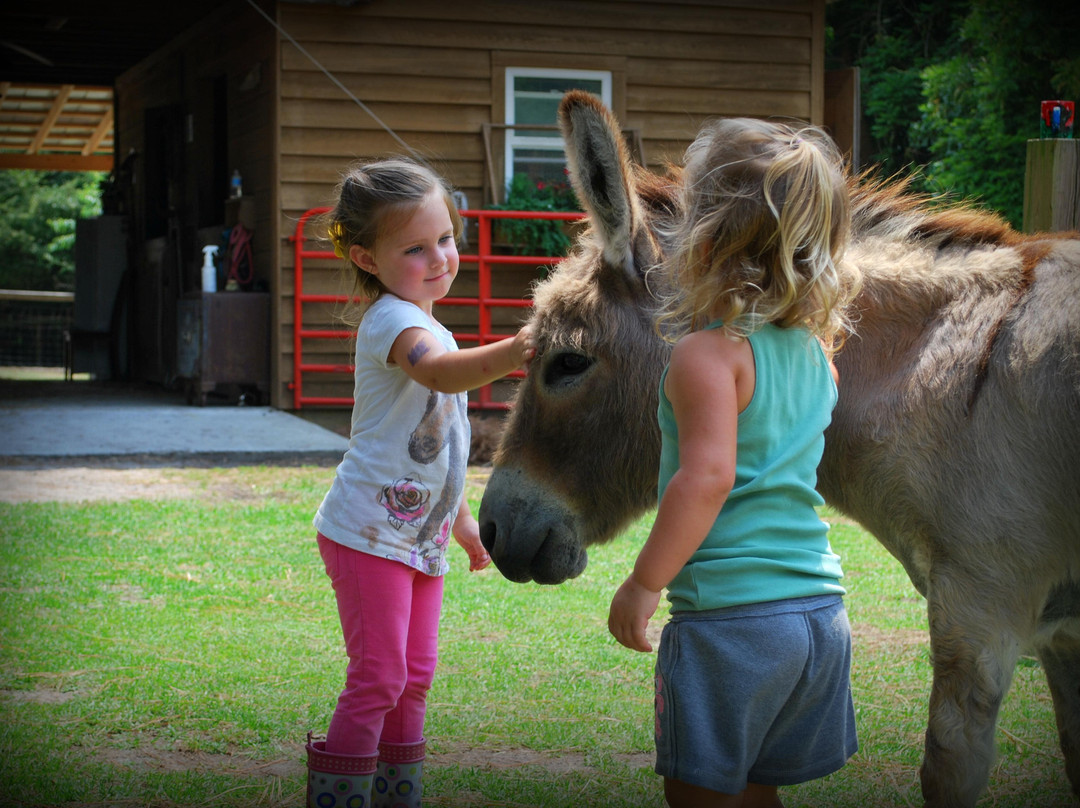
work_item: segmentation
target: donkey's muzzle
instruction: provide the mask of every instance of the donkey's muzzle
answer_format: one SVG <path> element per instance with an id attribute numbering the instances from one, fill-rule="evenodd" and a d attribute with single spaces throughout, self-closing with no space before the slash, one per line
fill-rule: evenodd
<path id="1" fill-rule="evenodd" d="M 557 584 L 580 575 L 587 565 L 587 554 L 580 539 L 573 513 L 554 495 L 528 478 L 522 469 L 499 467 L 492 474 L 480 505 L 479 520 L 481 541 L 503 576 L 516 583 L 536 582 L 542 584 Z"/>

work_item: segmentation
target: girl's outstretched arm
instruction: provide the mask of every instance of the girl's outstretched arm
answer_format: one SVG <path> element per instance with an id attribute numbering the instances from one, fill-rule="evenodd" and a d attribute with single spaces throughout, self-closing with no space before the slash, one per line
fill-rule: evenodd
<path id="1" fill-rule="evenodd" d="M 478 523 L 471 513 L 467 501 L 463 498 L 451 532 L 457 541 L 466 551 L 470 560 L 470 571 L 479 571 L 490 565 L 491 559 L 480 539 Z"/>
<path id="2" fill-rule="evenodd" d="M 401 332 L 392 346 L 389 356 L 409 377 L 428 388 L 447 394 L 458 393 L 477 388 L 503 377 L 514 370 L 527 364 L 535 354 L 535 343 L 530 325 L 526 325 L 519 330 L 515 336 L 485 345 L 448 352 L 430 331 L 418 327 L 408 328 Z"/>
<path id="3" fill-rule="evenodd" d="M 634 569 L 614 595 L 609 612 L 609 631 L 621 644 L 633 650 L 645 652 L 653 650 L 644 633 L 648 622 L 658 605 L 661 592 L 681 570 L 706 537 L 734 484 L 736 431 L 740 402 L 739 392 L 747 366 L 747 357 L 753 358 L 747 343 L 729 340 L 717 332 L 698 332 L 683 339 L 674 349 L 664 391 L 671 402 L 679 432 L 679 467 L 668 483 L 649 536 L 636 561 Z"/>

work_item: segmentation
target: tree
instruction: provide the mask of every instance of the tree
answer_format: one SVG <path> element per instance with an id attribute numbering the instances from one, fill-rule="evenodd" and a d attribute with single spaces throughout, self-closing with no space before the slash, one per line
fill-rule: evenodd
<path id="1" fill-rule="evenodd" d="M 1076 56 L 1075 34 L 1080 28 L 1080 15 L 1075 4 L 1051 0 L 1034 3 L 1017 0 L 974 0 L 960 32 L 960 51 L 950 59 L 924 69 L 922 76 L 924 102 L 920 108 L 921 118 L 911 131 L 933 157 L 925 170 L 935 187 L 973 198 L 1002 213 L 1018 228 L 1022 223 L 1027 139 L 1039 137 L 1039 108 L 1042 99 L 1076 98 L 1080 91 L 1080 57 Z"/>
<path id="2" fill-rule="evenodd" d="M 938 2 L 907 3 L 884 0 L 838 0 L 827 5 L 827 17 L 832 35 L 827 48 L 828 67 L 860 66 L 861 102 L 865 129 L 869 135 L 867 162 L 877 165 L 886 176 L 903 173 L 930 160 L 932 155 L 910 135 L 911 125 L 920 119 L 919 107 L 923 100 L 921 73 L 924 68 L 952 54 L 958 46 L 958 30 L 970 6 L 970 0 L 942 0 Z"/>
<path id="3" fill-rule="evenodd" d="M 74 255 L 75 223 L 77 219 L 94 217 L 101 214 L 100 185 L 105 175 L 100 172 L 43 172 L 24 170 L 0 171 L 0 270 L 0 288 L 42 291 L 71 291 L 74 287 Z"/>
<path id="4" fill-rule="evenodd" d="M 1074 39 L 1080 27 L 1080 7 L 1072 0 L 944 0 L 940 2 L 887 2 L 883 0 L 839 0 L 826 6 L 832 35 L 828 58 L 833 66 L 861 66 L 863 110 L 871 140 L 869 157 L 887 175 L 917 171 L 916 188 L 973 200 L 1001 213 L 1015 225 L 1021 226 L 1027 139 L 1039 137 L 1039 105 L 1042 100 L 1080 98 L 1080 60 Z"/>

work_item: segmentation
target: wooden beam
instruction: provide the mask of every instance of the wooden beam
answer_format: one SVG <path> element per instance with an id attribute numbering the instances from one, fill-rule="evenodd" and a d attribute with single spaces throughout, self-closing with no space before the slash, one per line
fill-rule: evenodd
<path id="1" fill-rule="evenodd" d="M 37 291 L 0 289 L 0 300 L 26 302 L 43 302 L 66 303 L 74 302 L 74 292 Z"/>
<path id="2" fill-rule="evenodd" d="M 113 124 L 113 107 L 110 105 L 106 110 L 97 126 L 82 149 L 82 155 L 87 156 L 92 155 L 97 149 L 102 140 L 109 134 Z"/>
<path id="3" fill-rule="evenodd" d="M 26 152 L 29 155 L 37 154 L 41 148 L 52 127 L 58 119 L 69 96 L 74 89 L 74 85 L 66 84 L 61 86 L 57 96 L 53 103 L 52 107 L 42 123 L 34 139 Z"/>
<path id="4" fill-rule="evenodd" d="M 43 154 L 28 154 L 0 153 L 0 170 L 9 169 L 21 169 L 63 171 L 112 171 L 114 163 L 112 155 Z"/>
<path id="5" fill-rule="evenodd" d="M 813 0 L 811 16 L 811 44 L 810 55 L 811 77 L 810 104 L 810 122 L 815 125 L 822 126 L 824 121 L 825 97 L 824 98 L 826 34 L 825 13 L 826 0 Z"/>

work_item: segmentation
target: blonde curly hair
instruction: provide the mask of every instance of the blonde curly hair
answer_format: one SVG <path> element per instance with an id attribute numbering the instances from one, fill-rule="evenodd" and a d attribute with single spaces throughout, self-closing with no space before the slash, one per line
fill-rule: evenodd
<path id="1" fill-rule="evenodd" d="M 842 340 L 849 328 L 844 308 L 859 289 L 859 273 L 842 260 L 849 240 L 851 216 L 847 178 L 838 150 L 822 129 L 734 117 L 707 124 L 686 152 L 681 218 L 675 233 L 676 249 L 668 260 L 673 293 L 663 304 L 660 329 L 671 339 L 721 318 L 728 334 L 745 337 L 767 323 L 806 326 L 826 343 Z"/>

